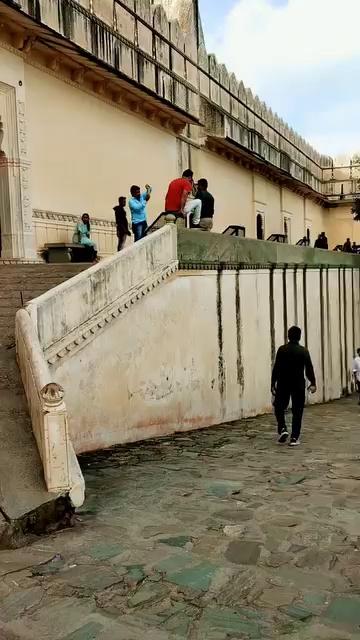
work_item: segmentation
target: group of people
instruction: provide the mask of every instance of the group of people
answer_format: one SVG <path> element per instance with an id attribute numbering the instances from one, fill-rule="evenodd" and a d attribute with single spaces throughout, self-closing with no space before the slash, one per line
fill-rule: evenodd
<path id="1" fill-rule="evenodd" d="M 208 182 L 204 177 L 195 184 L 193 171 L 189 169 L 183 172 L 183 176 L 172 181 L 169 185 L 165 200 L 165 206 L 164 213 L 184 218 L 189 217 L 190 228 L 199 229 L 206 231 L 211 231 L 213 224 L 213 218 L 215 211 L 215 200 L 208 190 Z M 145 237 L 148 229 L 147 218 L 147 205 L 151 197 L 152 189 L 150 185 L 146 185 L 143 194 L 139 186 L 133 185 L 130 190 L 130 198 L 128 204 L 130 210 L 132 231 L 135 243 Z M 130 226 L 127 218 L 126 205 L 126 198 L 122 196 L 114 208 L 118 241 L 118 252 L 125 247 L 127 237 L 131 235 Z"/>
<path id="2" fill-rule="evenodd" d="M 215 201 L 208 189 L 208 181 L 204 178 L 199 179 L 196 184 L 194 180 L 194 172 L 189 168 L 179 177 L 170 182 L 166 195 L 164 212 L 177 218 L 189 218 L 189 228 L 211 231 L 213 227 L 213 220 L 215 212 Z M 118 242 L 117 250 L 121 251 L 125 246 L 127 238 L 133 233 L 135 243 L 146 236 L 148 229 L 148 222 L 147 205 L 151 197 L 152 189 L 150 185 L 145 185 L 145 189 L 142 193 L 140 186 L 133 185 L 130 190 L 130 197 L 128 203 L 131 216 L 131 231 L 126 210 L 127 199 L 123 196 L 119 197 L 118 203 L 114 208 Z M 90 222 L 90 216 L 85 212 L 76 228 L 74 241 L 84 245 L 93 259 L 97 261 L 97 248 L 95 242 L 91 239 Z M 335 250 L 347 253 L 359 253 L 357 244 L 348 238 L 343 246 L 338 245 Z M 328 250 L 329 246 L 328 239 L 325 232 L 321 232 L 315 242 L 314 248 Z M 310 241 L 306 236 L 303 240 L 303 245 L 309 245 Z"/>
<path id="3" fill-rule="evenodd" d="M 342 252 L 347 253 L 353 253 L 358 254 L 358 247 L 356 243 L 355 242 L 351 243 L 350 237 L 349 239 L 348 237 L 342 248 Z"/>
<path id="4" fill-rule="evenodd" d="M 183 173 L 182 177 L 172 181 L 169 185 L 165 201 L 165 213 L 184 218 L 189 217 L 190 228 L 199 229 L 206 231 L 211 231 L 213 224 L 213 218 L 215 211 L 215 200 L 208 190 L 208 182 L 204 177 L 195 184 L 192 170 L 188 169 Z M 147 205 L 151 197 L 152 189 L 150 185 L 145 185 L 144 193 L 139 186 L 133 185 L 130 190 L 130 197 L 128 203 L 131 216 L 131 231 L 127 215 L 126 208 L 127 200 L 125 196 L 120 197 L 114 209 L 118 242 L 117 250 L 121 251 L 125 246 L 127 238 L 133 233 L 135 243 L 145 237 L 148 229 L 148 222 Z M 89 260 L 96 262 L 98 259 L 96 243 L 91 239 L 91 230 L 90 217 L 88 213 L 84 213 L 77 224 L 73 237 L 73 243 L 84 245 L 89 255 Z"/>
<path id="5" fill-rule="evenodd" d="M 358 246 L 355 242 L 351 242 L 350 238 L 347 238 L 346 242 L 342 245 L 338 245 L 335 249 L 337 251 L 347 253 L 353 253 L 358 254 L 359 252 Z M 322 232 L 318 237 L 316 241 L 314 246 L 315 248 L 329 250 L 329 244 L 325 232 Z"/>

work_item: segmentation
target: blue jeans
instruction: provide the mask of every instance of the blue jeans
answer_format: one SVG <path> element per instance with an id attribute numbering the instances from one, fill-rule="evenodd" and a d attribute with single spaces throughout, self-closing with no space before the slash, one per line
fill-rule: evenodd
<path id="1" fill-rule="evenodd" d="M 134 223 L 132 225 L 132 229 L 134 236 L 134 242 L 136 242 L 140 240 L 145 237 L 147 230 L 148 226 L 146 221 L 142 221 L 144 222 Z"/>

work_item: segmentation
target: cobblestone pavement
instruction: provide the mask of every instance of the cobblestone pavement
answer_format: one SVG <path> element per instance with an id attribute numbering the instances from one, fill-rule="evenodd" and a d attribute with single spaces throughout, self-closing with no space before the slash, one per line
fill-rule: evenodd
<path id="1" fill-rule="evenodd" d="M 274 420 L 270 415 L 201 432 L 157 440 L 81 458 L 89 495 L 75 528 L 39 539 L 26 549 L 0 552 L 0 638 L 26 638 L 34 640 L 163 640 L 167 639 L 212 640 L 238 639 L 327 640 L 360 639 L 360 514 L 359 510 L 360 450 L 359 408 L 355 398 L 308 410 L 302 448 L 279 447 L 274 437 Z"/>

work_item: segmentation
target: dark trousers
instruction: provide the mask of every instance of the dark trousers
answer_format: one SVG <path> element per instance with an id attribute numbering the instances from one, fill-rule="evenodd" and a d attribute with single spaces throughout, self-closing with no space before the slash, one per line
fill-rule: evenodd
<path id="1" fill-rule="evenodd" d="M 148 228 L 147 223 L 148 222 L 144 221 L 143 222 L 132 224 L 132 228 L 134 236 L 134 242 L 136 242 L 140 240 L 146 236 L 147 228 Z"/>
<path id="2" fill-rule="evenodd" d="M 117 251 L 119 252 L 124 248 L 126 243 L 127 235 L 125 234 L 118 233 L 118 244 Z"/>
<path id="3" fill-rule="evenodd" d="M 276 391 L 274 408 L 275 406 L 275 414 L 278 424 L 278 430 L 279 434 L 286 428 L 285 413 L 289 405 L 291 398 L 292 406 L 292 413 L 293 417 L 292 424 L 292 433 L 291 437 L 297 439 L 300 437 L 305 401 L 305 387 L 303 386 L 291 389 L 280 386 L 279 385 Z"/>

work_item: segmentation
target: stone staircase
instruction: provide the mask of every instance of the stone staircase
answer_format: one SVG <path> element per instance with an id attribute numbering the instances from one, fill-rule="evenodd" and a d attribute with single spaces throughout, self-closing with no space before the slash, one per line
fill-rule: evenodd
<path id="1" fill-rule="evenodd" d="M 0 547 L 13 542 L 13 534 L 22 537 L 24 532 L 41 530 L 41 519 L 46 519 L 46 513 L 54 509 L 54 495 L 47 493 L 44 482 L 41 462 L 31 428 L 26 399 L 16 362 L 15 341 L 15 314 L 24 304 L 89 267 L 81 264 L 60 264 L 0 265 L 0 437 L 1 441 L 0 454 Z"/>
<path id="2" fill-rule="evenodd" d="M 22 307 L 32 299 L 41 295 L 47 291 L 77 274 L 90 266 L 86 264 L 24 264 L 2 265 L 0 262 L 0 348 L 5 347 L 9 347 L 14 344 L 14 332 L 15 326 L 14 322 L 16 311 Z"/>

